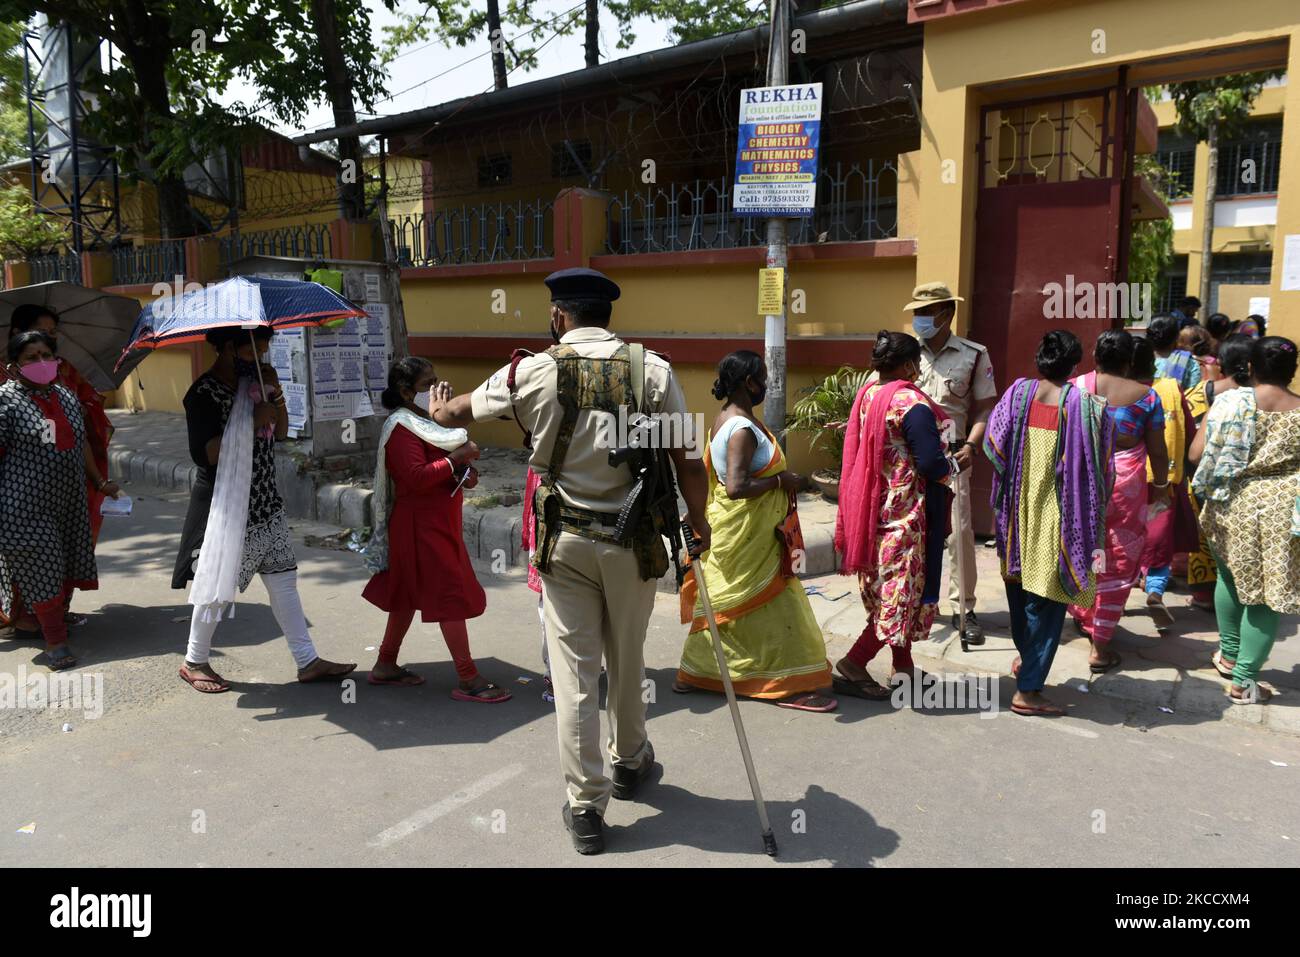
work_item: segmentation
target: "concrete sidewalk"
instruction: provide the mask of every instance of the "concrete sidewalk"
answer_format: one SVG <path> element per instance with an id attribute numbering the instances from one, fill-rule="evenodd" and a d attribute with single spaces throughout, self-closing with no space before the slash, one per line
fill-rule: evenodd
<path id="1" fill-rule="evenodd" d="M 1269 706 L 1232 706 L 1226 697 L 1226 684 L 1208 663 L 1219 639 L 1213 616 L 1188 606 L 1186 589 L 1177 589 L 1165 597 L 1177 620 L 1170 630 L 1159 634 L 1145 609 L 1145 597 L 1135 589 L 1115 640 L 1124 661 L 1119 669 L 1097 677 L 1088 672 L 1088 642 L 1077 635 L 1067 618 L 1062 644 L 1053 664 L 1049 687 L 1063 685 L 1130 703 L 1132 716 L 1154 709 L 1163 714 L 1196 713 L 1300 736 L 1300 618 L 1284 616 L 1278 641 L 1261 678 L 1282 692 Z M 527 557 L 520 547 L 524 451 L 515 449 L 484 449 L 481 487 L 466 498 L 463 521 L 464 539 L 470 556 L 495 568 L 525 566 Z M 866 619 L 854 580 L 834 574 L 838 564 L 832 545 L 836 507 L 813 492 L 800 495 L 800 515 L 806 550 L 804 576 L 816 617 L 823 628 L 832 662 L 843 656 L 862 629 Z M 109 412 L 117 428 L 110 450 L 110 474 L 121 479 L 167 490 L 188 491 L 197 471 L 189 455 L 183 416 L 164 413 L 131 413 L 118 410 Z M 978 547 L 978 614 L 989 638 L 984 646 L 963 652 L 949 621 L 945 599 L 930 640 L 915 647 L 914 655 L 935 670 L 1008 674 L 1015 655 L 996 554 L 991 547 Z M 371 524 L 369 479 L 336 482 L 323 481 L 291 441 L 277 448 L 278 483 L 290 517 L 359 530 Z M 660 592 L 676 591 L 672 569 L 659 583 Z M 887 656 L 881 655 L 876 666 L 887 669 L 877 678 L 888 681 Z"/>
<path id="2" fill-rule="evenodd" d="M 1267 706 L 1233 706 L 1227 698 L 1227 684 L 1212 667 L 1209 661 L 1219 642 L 1214 616 L 1190 606 L 1187 590 L 1175 584 L 1165 599 L 1176 620 L 1169 630 L 1159 633 L 1145 607 L 1145 595 L 1135 587 L 1113 643 L 1123 660 L 1119 668 L 1101 676 L 1091 674 L 1088 666 L 1089 642 L 1077 633 L 1067 615 L 1062 642 L 1052 665 L 1047 691 L 1064 686 L 1076 691 L 1116 698 L 1130 705 L 1129 720 L 1139 724 L 1164 715 L 1170 721 L 1181 715 L 1214 715 L 1233 722 L 1300 736 L 1300 617 L 1283 616 L 1278 639 L 1260 678 L 1280 692 Z M 929 640 L 915 645 L 912 651 L 919 666 L 945 672 L 991 673 L 1008 677 L 1016 652 L 1010 637 L 1009 616 L 996 553 L 992 547 L 978 546 L 977 613 L 987 635 L 986 644 L 963 651 L 951 623 L 945 596 Z M 811 577 L 805 581 L 816 618 L 822 626 L 832 663 L 844 655 L 862 630 L 866 620 L 855 580 L 833 574 Z M 871 670 L 882 683 L 889 679 L 889 655 L 882 652 Z"/>

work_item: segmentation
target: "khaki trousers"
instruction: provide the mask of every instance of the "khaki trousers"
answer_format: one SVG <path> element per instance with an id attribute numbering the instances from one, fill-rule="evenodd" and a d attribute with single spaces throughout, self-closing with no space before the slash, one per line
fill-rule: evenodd
<path id="1" fill-rule="evenodd" d="M 642 581 L 634 553 L 617 545 L 595 542 L 563 530 L 556 541 L 549 572 L 542 574 L 546 640 L 554 692 L 560 760 L 569 804 L 574 809 L 593 809 L 603 814 L 612 792 L 612 781 L 605 773 L 600 737 L 599 686 L 602 654 L 607 668 L 608 753 L 612 764 L 638 768 L 647 751 L 646 703 L 643 699 L 644 643 L 656 593 L 656 581 Z"/>
<path id="2" fill-rule="evenodd" d="M 972 520 L 970 474 L 968 470 L 955 478 L 953 493 L 957 493 L 956 483 L 962 483 L 963 508 L 954 494 L 952 509 L 952 534 L 948 537 L 946 549 L 950 580 L 949 603 L 952 614 L 957 614 L 963 602 L 968 613 L 975 609 L 976 567 L 976 554 Z M 961 547 L 964 573 L 959 582 L 957 558 L 957 550 Z"/>

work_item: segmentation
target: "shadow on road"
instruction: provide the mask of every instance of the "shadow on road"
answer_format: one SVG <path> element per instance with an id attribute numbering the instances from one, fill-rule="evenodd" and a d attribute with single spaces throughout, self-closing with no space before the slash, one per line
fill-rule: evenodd
<path id="1" fill-rule="evenodd" d="M 629 853 L 681 844 L 709 852 L 763 854 L 757 813 L 752 799 L 720 799 L 694 794 L 682 788 L 656 781 L 637 794 L 637 802 L 660 812 L 627 826 L 608 828 L 607 854 Z M 867 867 L 895 852 L 901 842 L 897 833 L 876 823 L 872 815 L 853 802 L 818 785 L 809 785 L 804 797 L 794 801 L 769 801 L 765 803 L 778 845 L 778 862 L 797 863 L 828 861 L 835 867 Z M 743 778 L 737 786 L 746 787 Z"/>

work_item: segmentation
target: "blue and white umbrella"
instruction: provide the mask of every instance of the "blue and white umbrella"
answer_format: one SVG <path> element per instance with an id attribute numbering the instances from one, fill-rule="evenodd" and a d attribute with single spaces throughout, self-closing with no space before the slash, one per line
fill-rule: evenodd
<path id="1" fill-rule="evenodd" d="M 336 292 L 318 283 L 299 280 L 239 276 L 187 292 L 178 298 L 166 295 L 151 303 L 142 310 L 120 359 L 119 366 L 142 351 L 203 341 L 208 331 L 216 328 L 235 327 L 251 331 L 260 328 L 280 329 L 338 324 L 351 317 L 364 318 L 366 314 Z"/>

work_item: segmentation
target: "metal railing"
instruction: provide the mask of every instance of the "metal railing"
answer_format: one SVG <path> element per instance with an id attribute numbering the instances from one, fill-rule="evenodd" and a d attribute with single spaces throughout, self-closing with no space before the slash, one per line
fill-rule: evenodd
<path id="1" fill-rule="evenodd" d="M 747 247 L 766 244 L 764 220 L 759 217 L 737 216 L 732 209 L 732 184 L 725 180 L 676 183 L 635 193 L 628 191 L 612 197 L 607 206 L 607 251 L 616 254 L 668 252 Z M 792 244 L 858 241 L 894 238 L 897 234 L 897 170 L 894 162 L 869 160 L 864 163 L 837 164 L 818 173 L 817 203 L 813 215 L 793 221 L 787 240 Z"/>
<path id="2" fill-rule="evenodd" d="M 177 276 L 185 276 L 185 241 L 175 240 L 139 246 L 122 246 L 111 249 L 112 279 L 114 285 L 123 285 L 172 281 Z"/>
<path id="3" fill-rule="evenodd" d="M 28 261 L 31 268 L 31 282 L 35 284 L 50 281 L 64 281 L 78 285 L 82 285 L 81 257 L 75 253 L 57 253 L 41 256 L 32 256 Z"/>
<path id="4" fill-rule="evenodd" d="M 390 218 L 398 260 L 402 266 L 428 266 L 544 259 L 553 256 L 553 202 L 538 199 L 530 201 L 453 207 L 438 210 L 433 213 L 408 214 Z"/>
<path id="5" fill-rule="evenodd" d="M 1189 197 L 1193 186 L 1195 158 L 1195 146 L 1188 148 L 1178 148 L 1161 151 L 1155 154 L 1156 159 L 1168 172 L 1162 183 L 1166 201 Z"/>
<path id="6" fill-rule="evenodd" d="M 220 262 L 224 267 L 245 256 L 256 255 L 308 258 L 315 257 L 330 258 L 332 254 L 332 235 L 328 224 L 305 224 L 305 225 L 260 231 L 235 233 L 220 240 Z"/>
<path id="7" fill-rule="evenodd" d="M 1230 141 L 1219 148 L 1216 196 L 1236 196 L 1278 192 L 1281 154 L 1280 129 L 1277 136 L 1257 139 Z"/>

